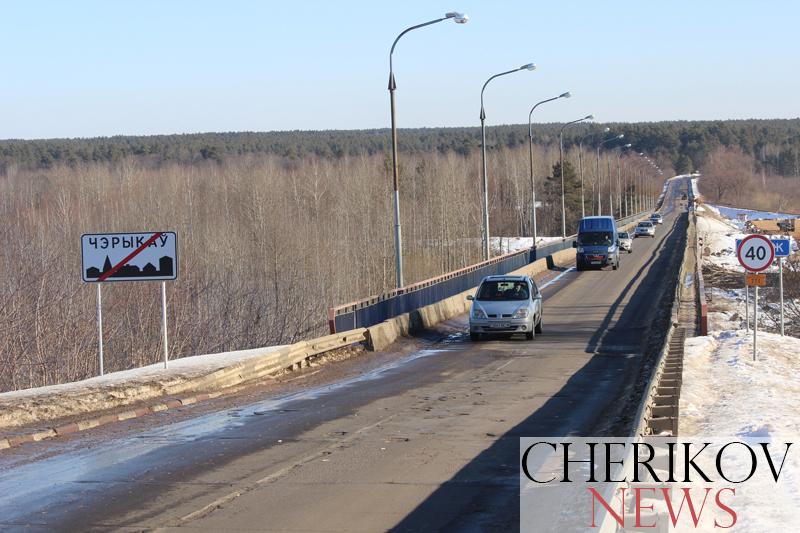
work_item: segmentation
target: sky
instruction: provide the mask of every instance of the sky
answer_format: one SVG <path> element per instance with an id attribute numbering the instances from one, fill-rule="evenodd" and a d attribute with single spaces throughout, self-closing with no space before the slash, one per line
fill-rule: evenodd
<path id="1" fill-rule="evenodd" d="M 334 1 L 206 0 L 24 1 L 1 0 L 3 19 L 0 41 L 0 139 L 140 135 L 203 132 L 384 128 L 389 127 L 388 54 L 392 41 L 403 29 L 459 10 L 470 17 L 466 25 L 446 21 L 407 33 L 399 42 L 394 54 L 398 127 L 478 126 L 481 86 L 491 75 L 534 61 L 538 70 L 519 72 L 493 80 L 485 92 L 487 124 L 525 123 L 534 103 L 569 90 L 574 96 L 538 107 L 533 122 L 566 122 L 593 113 L 599 122 L 760 118 L 795 118 L 800 116 L 800 62 L 797 30 L 800 2 L 789 0 L 599 1 L 407 0 L 402 2 L 339 0 Z"/>

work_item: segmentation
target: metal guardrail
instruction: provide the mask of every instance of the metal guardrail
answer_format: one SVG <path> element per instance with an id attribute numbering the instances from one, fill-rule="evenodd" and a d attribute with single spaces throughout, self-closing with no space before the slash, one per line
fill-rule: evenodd
<path id="1" fill-rule="evenodd" d="M 699 325 L 700 335 L 704 336 L 708 335 L 708 307 L 703 275 L 702 268 L 702 250 L 699 239 L 699 234 L 696 233 L 695 238 L 696 255 L 697 257 L 695 274 L 696 278 L 697 295 L 699 307 Z M 696 225 L 696 212 L 692 211 L 691 215 Z"/>
<path id="2" fill-rule="evenodd" d="M 523 267 L 538 260 L 547 258 L 557 252 L 571 247 L 577 235 L 572 235 L 561 241 L 499 256 L 449 273 L 416 283 L 378 295 L 330 308 L 328 312 L 328 320 L 331 333 L 364 327 L 369 327 L 389 319 L 442 300 L 477 286 L 484 277 L 491 275 L 503 275 Z M 616 221 L 620 227 L 642 217 L 644 211 Z"/>
<path id="3" fill-rule="evenodd" d="M 645 395 L 635 418 L 639 422 L 633 432 L 633 436 L 650 435 L 668 429 L 677 435 L 677 401 L 681 383 L 682 365 L 669 360 L 671 344 L 674 336 L 678 337 L 677 341 L 681 343 L 686 332 L 680 331 L 678 317 L 681 300 L 681 284 L 686 274 L 686 255 L 684 246 L 684 252 L 679 270 L 678 279 L 670 315 L 670 326 L 668 330 L 654 370 L 645 391 Z M 688 185 L 688 218 L 687 233 L 696 220 L 693 204 L 694 198 L 691 185 Z M 674 388 L 671 395 L 672 399 L 667 402 L 662 399 L 665 386 Z M 667 428 L 663 422 L 652 423 L 657 418 L 674 418 L 674 424 Z M 665 376 L 669 377 L 671 383 L 663 385 L 662 380 Z M 665 411 L 674 409 L 673 416 L 665 416 Z M 699 265 L 699 254 L 696 263 Z M 666 368 L 669 364 L 673 368 Z"/>

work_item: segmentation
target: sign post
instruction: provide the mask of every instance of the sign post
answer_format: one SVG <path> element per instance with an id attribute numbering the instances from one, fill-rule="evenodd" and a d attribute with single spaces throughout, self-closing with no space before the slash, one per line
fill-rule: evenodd
<path id="1" fill-rule="evenodd" d="M 779 256 L 778 260 L 779 266 L 779 283 L 780 305 L 780 335 L 784 337 L 784 302 L 783 279 L 783 258 Z"/>
<path id="2" fill-rule="evenodd" d="M 784 336 L 784 302 L 783 279 L 783 259 L 791 254 L 791 240 L 788 238 L 783 239 L 773 239 L 772 241 L 775 248 L 775 254 L 778 259 L 779 269 L 779 283 L 780 305 L 780 332 L 781 336 Z"/>
<path id="3" fill-rule="evenodd" d="M 162 319 L 163 339 L 164 361 L 164 368 L 166 369 L 168 366 L 168 347 L 167 324 L 167 317 L 166 294 L 166 282 L 162 281 L 161 285 L 162 293 Z"/>
<path id="4" fill-rule="evenodd" d="M 749 292 L 749 287 L 746 283 L 746 275 L 745 277 L 745 298 L 746 302 L 745 309 L 745 319 L 746 317 L 745 326 L 746 332 L 749 332 L 750 327 L 749 308 L 750 303 Z"/>
<path id="5" fill-rule="evenodd" d="M 100 376 L 104 376 L 104 358 L 103 335 L 102 312 L 102 297 L 101 284 L 97 284 L 97 313 L 98 335 L 99 359 L 99 368 Z"/>
<path id="6" fill-rule="evenodd" d="M 745 268 L 747 285 L 755 284 L 754 311 L 753 338 L 753 359 L 756 360 L 757 348 L 758 314 L 758 290 L 760 286 L 765 284 L 765 278 L 757 275 L 770 267 L 775 258 L 775 247 L 771 241 L 765 236 L 756 234 L 745 237 L 737 246 L 737 257 L 741 265 Z"/>
<path id="7" fill-rule="evenodd" d="M 97 283 L 97 312 L 99 361 L 100 375 L 104 375 L 104 358 L 102 316 L 102 283 L 117 281 L 161 281 L 162 320 L 164 351 L 164 364 L 167 369 L 169 356 L 167 331 L 166 280 L 177 280 L 177 237 L 175 232 L 142 232 L 132 233 L 85 234 L 81 236 L 82 259 L 82 278 L 85 283 Z"/>

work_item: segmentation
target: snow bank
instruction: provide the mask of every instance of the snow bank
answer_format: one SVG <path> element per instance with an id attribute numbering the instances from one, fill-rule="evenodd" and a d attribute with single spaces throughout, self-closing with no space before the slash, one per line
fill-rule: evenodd
<path id="1" fill-rule="evenodd" d="M 741 239 L 746 235 L 729 222 L 698 212 L 697 223 L 697 231 L 703 253 L 703 261 L 737 272 L 744 272 L 736 256 L 736 239 Z"/>
<path id="2" fill-rule="evenodd" d="M 0 406 L 6 400 L 28 397 L 67 393 L 88 388 L 99 388 L 119 385 L 129 382 L 180 377 L 189 377 L 210 372 L 283 348 L 284 346 L 271 347 L 192 356 L 169 361 L 168 369 L 164 368 L 163 362 L 139 368 L 110 373 L 75 382 L 8 392 L 0 393 Z"/>
<path id="3" fill-rule="evenodd" d="M 773 457 L 780 458 L 786 442 L 796 443 L 800 428 L 800 339 L 759 332 L 757 358 L 753 360 L 753 334 L 739 329 L 712 331 L 711 336 L 690 338 L 686 340 L 680 405 L 679 433 L 681 441 L 725 443 L 735 441 L 751 442 L 754 447 L 759 442 L 769 442 L 774 448 Z M 786 524 L 800 520 L 800 480 L 796 455 L 790 455 L 783 469 L 779 484 L 769 477 L 757 476 L 737 487 L 736 497 L 733 501 L 739 518 L 733 531 L 787 531 Z M 747 473 L 747 460 L 733 457 L 726 463 L 742 472 Z M 698 464 L 709 467 L 712 459 L 706 458 Z M 717 443 L 712 449 L 721 447 Z"/>
<path id="4" fill-rule="evenodd" d="M 0 428 L 6 428 L 88 412 L 114 408 L 162 396 L 166 391 L 183 386 L 195 379 L 211 373 L 279 350 L 285 346 L 274 346 L 262 348 L 193 356 L 170 361 L 168 370 L 163 368 L 163 362 L 145 367 L 108 374 L 76 382 L 2 393 L 0 397 Z"/>
<path id="5" fill-rule="evenodd" d="M 759 331 L 757 360 L 753 360 L 753 333 L 742 330 L 715 331 L 708 337 L 687 338 L 684 362 L 684 379 L 680 402 L 681 424 L 680 435 L 752 436 L 757 433 L 773 435 L 777 438 L 790 438 L 800 433 L 800 339 Z"/>

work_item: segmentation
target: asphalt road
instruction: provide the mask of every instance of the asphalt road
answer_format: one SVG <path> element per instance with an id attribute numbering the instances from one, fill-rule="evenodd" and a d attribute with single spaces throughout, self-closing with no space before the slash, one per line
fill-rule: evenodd
<path id="1" fill-rule="evenodd" d="M 471 343 L 466 334 L 466 316 L 445 323 L 442 330 L 458 332 L 421 350 L 399 352 L 381 364 L 332 382 L 193 416 L 190 408 L 180 421 L 152 414 L 147 427 L 135 426 L 85 433 L 63 442 L 40 443 L 15 455 L 0 454 L 0 529 L 30 531 L 155 530 L 240 531 L 452 531 L 516 530 L 519 524 L 518 469 L 519 437 L 604 434 L 629 428 L 632 421 L 624 416 L 638 401 L 637 384 L 646 369 L 646 353 L 655 333 L 650 326 L 658 321 L 660 295 L 670 284 L 672 261 L 680 249 L 686 219 L 673 205 L 686 188 L 683 181 L 666 192 L 664 223 L 654 239 L 636 238 L 633 253 L 624 255 L 619 271 L 564 272 L 543 289 L 545 310 L 544 333 L 531 342 L 518 337 Z"/>

